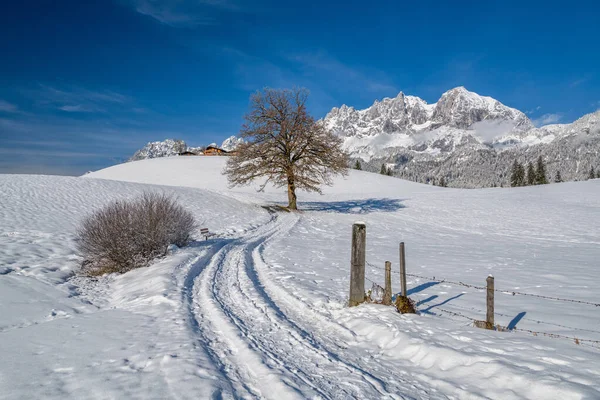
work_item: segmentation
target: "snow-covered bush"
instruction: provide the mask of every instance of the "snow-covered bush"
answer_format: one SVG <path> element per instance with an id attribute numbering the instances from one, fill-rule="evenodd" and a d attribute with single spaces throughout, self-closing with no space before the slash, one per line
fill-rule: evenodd
<path id="1" fill-rule="evenodd" d="M 147 266 L 154 258 L 164 256 L 167 252 L 169 245 L 174 244 L 179 247 L 188 244 L 192 233 L 197 226 L 192 214 L 181 206 L 171 197 L 165 194 L 145 193 L 138 198 L 130 201 L 114 201 L 83 220 L 78 232 L 78 249 L 83 257 L 82 272 L 91 275 L 100 275 L 113 272 L 123 273 L 135 268 Z"/>

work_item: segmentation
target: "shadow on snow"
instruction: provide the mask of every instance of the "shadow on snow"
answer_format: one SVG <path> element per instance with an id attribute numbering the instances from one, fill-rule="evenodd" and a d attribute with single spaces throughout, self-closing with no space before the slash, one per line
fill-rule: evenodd
<path id="1" fill-rule="evenodd" d="M 526 312 L 522 312 L 518 314 L 510 321 L 510 322 L 507 327 L 510 330 L 512 330 L 517 327 L 516 326 L 526 314 Z"/>
<path id="2" fill-rule="evenodd" d="M 301 210 L 306 211 L 311 211 L 332 212 L 346 214 L 365 214 L 373 212 L 393 212 L 405 208 L 401 200 L 397 199 L 382 198 L 380 199 L 367 199 L 332 202 L 300 202 L 299 205 Z"/>

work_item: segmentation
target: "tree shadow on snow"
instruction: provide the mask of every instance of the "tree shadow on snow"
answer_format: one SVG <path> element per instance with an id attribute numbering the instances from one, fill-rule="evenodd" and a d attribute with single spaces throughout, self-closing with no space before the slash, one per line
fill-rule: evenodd
<path id="1" fill-rule="evenodd" d="M 402 200 L 396 199 L 383 198 L 381 199 L 370 199 L 354 200 L 334 202 L 299 202 L 301 210 L 306 211 L 314 211 L 331 212 L 347 214 L 365 214 L 373 212 L 393 212 L 406 207 L 402 204 Z"/>

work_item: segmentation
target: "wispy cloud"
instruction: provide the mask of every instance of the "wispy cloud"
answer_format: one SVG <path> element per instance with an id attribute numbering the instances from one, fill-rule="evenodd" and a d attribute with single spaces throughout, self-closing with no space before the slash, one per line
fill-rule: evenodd
<path id="1" fill-rule="evenodd" d="M 149 141 L 182 136 L 186 140 L 185 134 L 172 129 L 155 127 L 156 121 L 143 123 L 143 126 L 132 127 L 130 123 L 118 124 L 112 120 L 92 118 L 73 118 L 58 115 L 29 115 L 13 114 L 8 118 L 0 118 L 0 131 L 2 135 L 0 142 L 0 173 L 51 173 L 77 175 L 91 169 L 99 169 L 115 163 L 115 158 L 121 161 L 128 158 L 139 148 Z"/>
<path id="2" fill-rule="evenodd" d="M 547 113 L 536 119 L 532 121 L 535 126 L 540 127 L 546 125 L 559 123 L 563 117 L 563 113 Z"/>
<path id="3" fill-rule="evenodd" d="M 570 88 L 574 88 L 589 81 L 589 77 L 586 77 L 582 78 L 572 81 L 569 85 Z"/>
<path id="4" fill-rule="evenodd" d="M 530 115 L 538 111 L 543 107 L 540 106 L 538 106 L 534 108 L 524 112 L 526 113 L 524 114 Z"/>
<path id="5" fill-rule="evenodd" d="M 122 110 L 127 106 L 133 108 L 139 107 L 134 102 L 132 98 L 123 94 L 110 90 L 95 90 L 73 85 L 64 85 L 60 86 L 45 84 L 39 84 L 34 87 L 23 89 L 22 93 L 30 99 L 38 106 L 70 113 L 103 113 L 112 108 Z"/>
<path id="6" fill-rule="evenodd" d="M 232 12 L 241 11 L 241 7 L 236 2 L 227 0 L 127 0 L 130 5 L 139 13 L 150 17 L 164 24 L 179 27 L 193 27 L 203 25 L 212 25 L 216 23 L 215 11 L 224 11 Z"/>
<path id="7" fill-rule="evenodd" d="M 10 113 L 14 113 L 19 112 L 19 110 L 17 106 L 13 104 L 6 101 L 0 99 L 0 112 Z"/>
<path id="8" fill-rule="evenodd" d="M 92 108 L 84 106 L 80 104 L 78 105 L 67 105 L 59 107 L 60 110 L 67 112 L 81 113 L 96 112 L 101 112 L 104 110 L 97 108 Z"/>
<path id="9" fill-rule="evenodd" d="M 97 91 L 75 86 L 58 87 L 44 84 L 40 84 L 37 93 L 44 98 L 52 102 L 73 103 L 85 102 L 89 101 L 94 102 L 102 102 L 123 104 L 132 100 L 129 97 L 117 92 L 109 90 L 101 90 Z"/>
<path id="10" fill-rule="evenodd" d="M 342 62 L 324 51 L 314 53 L 299 54 L 290 56 L 289 59 L 298 64 L 305 75 L 321 75 L 333 82 L 342 83 L 347 87 L 382 95 L 393 95 L 397 94 L 397 89 L 388 76 L 384 73 L 380 71 L 370 71 L 367 73 L 355 67 L 350 66 Z"/>

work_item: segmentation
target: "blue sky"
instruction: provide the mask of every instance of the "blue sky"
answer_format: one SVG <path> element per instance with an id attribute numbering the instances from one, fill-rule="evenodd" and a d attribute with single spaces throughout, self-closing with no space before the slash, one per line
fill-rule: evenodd
<path id="1" fill-rule="evenodd" d="M 306 86 L 311 92 L 310 109 L 316 118 L 323 117 L 332 107 L 347 104 L 361 109 L 384 97 L 394 97 L 400 90 L 434 103 L 444 91 L 462 85 L 482 95 L 488 95 L 525 112 L 539 124 L 571 121 L 600 107 L 600 5 L 596 2 L 526 2 L 436 1 L 404 2 L 394 1 L 366 2 L 195 0 L 109 0 L 89 2 L 63 0 L 23 1 L 0 4 L 0 173 L 79 174 L 123 161 L 146 142 L 180 137 L 192 145 L 205 145 L 238 133 L 251 93 L 264 87 Z"/>

